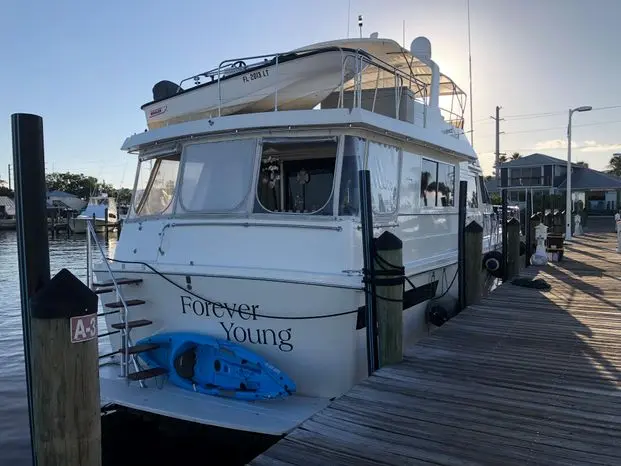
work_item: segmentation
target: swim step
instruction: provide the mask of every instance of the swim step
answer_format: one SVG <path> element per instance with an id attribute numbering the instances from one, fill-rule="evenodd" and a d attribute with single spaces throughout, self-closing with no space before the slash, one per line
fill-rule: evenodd
<path id="1" fill-rule="evenodd" d="M 135 354 L 144 352 L 156 349 L 160 347 L 160 345 L 159 344 L 149 343 L 146 343 L 142 344 L 138 344 L 134 346 L 130 346 L 128 349 L 128 353 L 131 354 Z M 124 352 L 124 348 L 120 348 L 119 352 Z"/>
<path id="2" fill-rule="evenodd" d="M 147 343 L 143 344 L 139 344 L 128 348 L 128 354 L 136 354 L 148 351 L 159 348 L 161 346 L 158 344 L 152 344 Z M 112 356 L 116 354 L 124 353 L 124 349 L 120 348 L 119 350 L 110 352 L 99 356 L 100 359 Z"/>
<path id="3" fill-rule="evenodd" d="M 125 303 L 128 307 L 133 306 L 141 305 L 146 303 L 146 301 L 138 299 L 132 299 L 130 300 L 126 300 Z M 116 301 L 118 302 L 114 302 L 105 304 L 105 307 L 114 309 L 123 307 L 123 303 L 120 301 Z"/>
<path id="4" fill-rule="evenodd" d="M 134 381 L 143 380 L 161 375 L 167 374 L 169 372 L 165 369 L 160 367 L 156 367 L 128 374 L 127 377 L 130 380 Z"/>
<path id="5" fill-rule="evenodd" d="M 143 282 L 143 279 L 139 278 L 117 278 L 115 282 L 119 285 L 132 284 L 138 284 Z M 94 288 L 95 287 L 105 287 L 114 286 L 114 281 L 110 280 L 102 283 L 93 283 Z"/>
<path id="6" fill-rule="evenodd" d="M 149 325 L 153 323 L 152 321 L 144 319 L 139 319 L 141 320 L 128 321 L 127 324 L 128 328 L 135 328 Z M 125 324 L 124 322 L 121 322 L 113 324 L 110 326 L 115 329 L 121 330 L 125 329 Z"/>

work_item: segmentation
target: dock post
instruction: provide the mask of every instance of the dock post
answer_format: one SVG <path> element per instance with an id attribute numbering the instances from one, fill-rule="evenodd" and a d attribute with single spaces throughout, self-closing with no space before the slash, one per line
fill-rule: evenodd
<path id="1" fill-rule="evenodd" d="M 378 332 L 379 336 L 379 367 L 400 362 L 403 358 L 403 315 L 404 269 L 403 264 L 402 241 L 395 235 L 390 232 L 386 231 L 375 240 L 375 264 Z"/>
<path id="2" fill-rule="evenodd" d="M 465 228 L 465 250 L 464 259 L 465 281 L 467 285 L 465 288 L 465 306 L 469 306 L 476 303 L 480 300 L 482 292 L 482 272 L 481 268 L 482 260 L 483 227 L 475 221 L 471 221 Z"/>
<path id="3" fill-rule="evenodd" d="M 105 219 L 104 221 L 105 235 L 105 239 L 107 243 L 109 241 L 108 222 L 108 208 L 105 208 L 104 215 Z"/>
<path id="4" fill-rule="evenodd" d="M 615 215 L 615 223 L 617 231 L 617 252 L 621 252 L 621 214 L 617 212 Z"/>
<path id="5" fill-rule="evenodd" d="M 371 193 L 370 171 L 360 169 L 359 174 L 360 212 L 362 239 L 365 294 L 367 361 L 368 375 L 372 375 L 379 366 L 378 337 L 377 331 L 376 294 L 375 277 L 373 251 L 373 217 Z"/>
<path id="6" fill-rule="evenodd" d="M 530 262 L 530 258 L 532 254 L 532 239 L 531 232 L 532 230 L 531 226 L 533 213 L 534 209 L 532 195 L 532 190 L 527 190 L 526 195 L 526 208 L 524 218 L 525 249 L 525 255 L 524 268 L 528 267 Z"/>
<path id="7" fill-rule="evenodd" d="M 502 190 L 501 213 L 502 237 L 502 260 L 503 280 L 507 280 L 508 254 L 508 234 L 507 230 L 508 218 L 507 208 L 508 198 L 508 194 L 506 189 Z"/>
<path id="8" fill-rule="evenodd" d="M 465 276 L 465 234 L 467 206 L 467 181 L 461 180 L 459 184 L 458 213 L 458 261 L 457 265 L 458 281 L 458 307 L 459 311 L 463 310 L 466 306 L 466 300 L 465 289 L 466 285 Z"/>
<path id="9" fill-rule="evenodd" d="M 520 270 L 520 266 L 519 262 L 520 258 L 520 225 L 518 219 L 512 218 L 506 223 L 507 235 L 507 259 L 506 276 L 506 280 L 509 280 L 519 275 Z"/>
<path id="10" fill-rule="evenodd" d="M 97 322 L 97 297 L 65 268 L 50 280 L 49 250 L 47 226 L 45 173 L 42 118 L 38 115 L 19 113 L 11 115 L 14 157 L 19 270 L 28 401 L 33 462 L 35 466 L 54 466 L 58 465 L 79 466 L 101 466 L 101 444 Z"/>

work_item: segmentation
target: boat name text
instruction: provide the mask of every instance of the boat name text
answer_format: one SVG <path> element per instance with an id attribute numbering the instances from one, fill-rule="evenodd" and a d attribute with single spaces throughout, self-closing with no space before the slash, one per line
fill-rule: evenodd
<path id="1" fill-rule="evenodd" d="M 246 75 L 242 76 L 243 82 L 247 83 L 252 81 L 258 79 L 269 76 L 269 70 L 267 69 L 251 72 Z"/>
<path id="2" fill-rule="evenodd" d="M 182 314 L 192 314 L 202 317 L 221 319 L 231 318 L 229 322 L 218 321 L 226 335 L 226 340 L 234 342 L 276 346 L 281 352 L 289 352 L 293 350 L 294 346 L 292 342 L 292 328 L 276 330 L 271 328 L 253 328 L 240 325 L 234 320 L 253 321 L 258 320 L 257 312 L 260 306 L 245 304 L 211 302 L 193 298 L 192 296 L 181 295 Z"/>

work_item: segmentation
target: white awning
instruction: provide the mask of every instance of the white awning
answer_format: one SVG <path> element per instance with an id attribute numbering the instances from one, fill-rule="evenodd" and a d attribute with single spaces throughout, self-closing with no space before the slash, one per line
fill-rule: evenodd
<path id="1" fill-rule="evenodd" d="M 337 40 L 313 44 L 291 51 L 296 52 L 327 47 L 337 47 L 363 50 L 377 58 L 385 64 L 398 69 L 406 74 L 410 74 L 429 87 L 432 79 L 432 71 L 430 67 L 412 55 L 410 51 L 402 47 L 395 41 L 391 39 L 354 38 Z M 439 96 L 464 95 L 466 94 L 446 75 L 440 73 Z M 363 73 L 362 79 L 363 89 L 376 87 L 378 71 L 376 67 L 368 67 Z M 395 87 L 394 76 L 387 73 L 380 73 L 380 81 L 377 87 Z M 411 89 L 416 92 L 415 84 Z"/>

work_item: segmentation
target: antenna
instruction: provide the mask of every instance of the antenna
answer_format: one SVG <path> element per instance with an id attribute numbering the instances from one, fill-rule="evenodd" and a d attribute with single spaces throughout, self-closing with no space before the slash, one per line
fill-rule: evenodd
<path id="1" fill-rule="evenodd" d="M 467 4 L 468 34 L 468 44 L 469 66 L 469 80 L 470 114 L 470 134 L 471 144 L 474 149 L 473 131 L 474 133 L 473 116 L 473 104 L 472 81 L 472 70 L 471 47 L 471 43 L 470 20 L 470 0 L 467 0 Z"/>
<path id="2" fill-rule="evenodd" d="M 404 49 L 406 47 L 405 34 L 405 20 L 403 20 L 403 37 L 402 39 Z"/>
<path id="3" fill-rule="evenodd" d="M 347 38 L 349 38 L 350 32 L 350 24 L 351 6 L 351 0 L 349 0 L 348 3 L 347 23 Z"/>
<path id="4" fill-rule="evenodd" d="M 358 25 L 360 29 L 360 37 L 362 40 L 362 31 L 363 21 L 363 17 L 364 16 L 360 15 L 358 17 Z"/>

